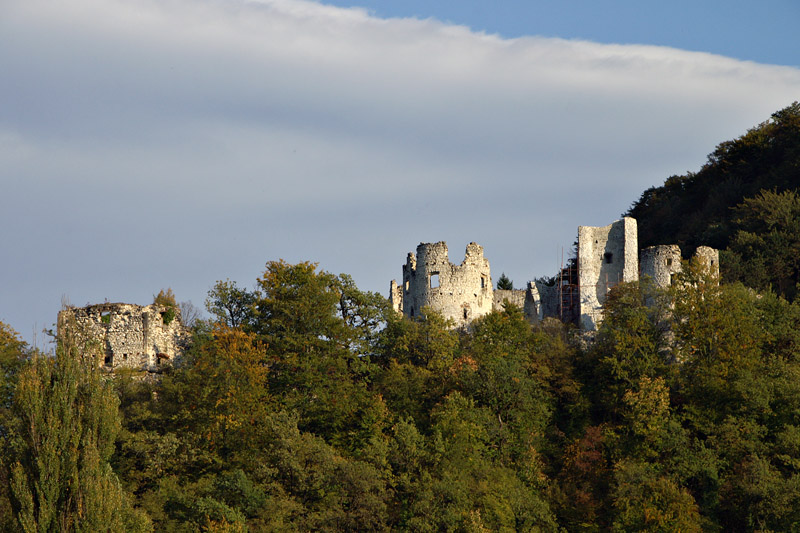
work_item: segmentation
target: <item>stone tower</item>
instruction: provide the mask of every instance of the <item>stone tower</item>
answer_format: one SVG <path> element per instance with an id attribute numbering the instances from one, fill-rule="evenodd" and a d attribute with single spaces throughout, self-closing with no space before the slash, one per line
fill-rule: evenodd
<path id="1" fill-rule="evenodd" d="M 602 312 L 607 292 L 618 283 L 638 280 L 638 241 L 636 220 L 628 216 L 605 227 L 579 226 L 578 231 L 579 325 L 584 330 L 590 331 L 596 329 L 602 319 Z"/>
<path id="2" fill-rule="evenodd" d="M 449 260 L 447 244 L 443 241 L 435 243 L 420 243 L 415 254 L 409 253 L 403 269 L 403 284 L 399 287 L 395 281 L 391 281 L 390 296 L 393 308 L 409 317 L 418 316 L 424 306 L 430 306 L 446 318 L 451 319 L 460 327 L 479 317 L 491 312 L 493 303 L 493 293 L 489 262 L 483 256 L 483 247 L 473 242 L 467 245 L 464 260 L 460 265 L 454 265 Z"/>
<path id="3" fill-rule="evenodd" d="M 710 273 L 715 277 L 719 278 L 719 250 L 706 246 L 699 246 L 695 253 L 695 258 L 709 269 Z"/>
<path id="4" fill-rule="evenodd" d="M 657 287 L 662 288 L 666 288 L 672 285 L 673 276 L 682 271 L 681 256 L 681 251 L 678 245 L 662 245 L 658 246 L 652 246 L 641 250 L 640 255 L 640 276 L 650 276 Z"/>

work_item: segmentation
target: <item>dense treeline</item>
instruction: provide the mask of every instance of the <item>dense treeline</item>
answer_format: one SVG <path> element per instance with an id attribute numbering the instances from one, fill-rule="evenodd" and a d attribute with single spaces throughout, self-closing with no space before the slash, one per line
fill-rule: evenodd
<path id="1" fill-rule="evenodd" d="M 721 265 L 725 281 L 741 281 L 747 285 L 762 290 L 770 289 L 792 300 L 796 295 L 800 274 L 800 201 L 796 193 L 800 183 L 800 103 L 795 102 L 737 139 L 721 143 L 708 158 L 708 162 L 696 173 L 669 177 L 663 186 L 647 189 L 625 214 L 638 220 L 640 245 L 679 244 L 685 256 L 691 255 L 697 246 L 706 245 L 722 250 Z"/>
<path id="2" fill-rule="evenodd" d="M 348 276 L 333 276 L 308 263 L 270 262 L 253 292 L 219 281 L 207 300 L 214 319 L 196 324 L 193 343 L 182 364 L 164 374 L 160 383 L 147 383 L 128 373 L 109 378 L 88 361 L 96 347 L 76 347 L 63 338 L 54 358 L 32 352 L 6 327 L 0 328 L 0 359 L 3 365 L 2 458 L 4 480 L 0 508 L 5 529 L 11 531 L 516 531 L 737 531 L 794 530 L 800 519 L 800 307 L 770 293 L 759 294 L 739 284 L 720 285 L 697 267 L 689 267 L 671 292 L 656 292 L 647 282 L 617 286 L 611 294 L 604 321 L 593 343 L 556 321 L 531 326 L 513 305 L 478 320 L 469 331 L 452 330 L 435 312 L 413 321 L 393 315 L 382 296 L 359 291 Z"/>

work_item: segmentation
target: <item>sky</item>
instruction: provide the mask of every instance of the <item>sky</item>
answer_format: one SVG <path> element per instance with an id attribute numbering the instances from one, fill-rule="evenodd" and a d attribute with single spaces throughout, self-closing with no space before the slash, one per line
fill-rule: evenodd
<path id="1" fill-rule="evenodd" d="M 387 294 L 391 278 L 399 278 L 406 255 L 421 242 L 448 241 L 451 261 L 460 263 L 468 242 L 483 244 L 495 281 L 503 271 L 521 288 L 531 278 L 553 275 L 570 252 L 579 225 L 605 225 L 618 218 L 646 190 L 672 175 L 699 170 L 718 143 L 737 137 L 800 97 L 799 36 L 800 5 L 793 1 L 736 2 L 528 1 L 369 2 L 286 0 L 3 0 L 0 4 L 0 236 L 0 319 L 39 346 L 62 304 L 83 305 L 112 300 L 146 305 L 165 286 L 202 309 L 206 293 L 217 280 L 230 279 L 251 288 L 269 260 L 315 261 L 326 271 L 351 274 L 360 288 Z"/>

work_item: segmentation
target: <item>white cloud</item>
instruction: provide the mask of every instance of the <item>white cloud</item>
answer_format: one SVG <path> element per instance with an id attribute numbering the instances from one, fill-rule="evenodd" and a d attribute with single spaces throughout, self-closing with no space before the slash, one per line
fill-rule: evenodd
<path id="1" fill-rule="evenodd" d="M 800 95 L 800 70 L 660 47 L 611 45 L 535 37 L 508 40 L 431 20 L 374 18 L 362 9 L 341 9 L 298 0 L 73 0 L 56 4 L 41 0 L 9 0 L 0 5 L 0 168 L 0 224 L 24 228 L 5 237 L 7 249 L 25 249 L 25 255 L 0 267 L 0 293 L 25 305 L 0 308 L 0 317 L 25 330 L 33 315 L 40 324 L 53 318 L 62 292 L 78 304 L 88 299 L 141 300 L 169 283 L 181 297 L 201 301 L 206 289 L 220 276 L 252 282 L 265 261 L 279 257 L 320 260 L 324 269 L 350 272 L 364 288 L 383 290 L 417 241 L 447 239 L 455 261 L 471 239 L 483 243 L 496 272 L 505 271 L 517 281 L 555 271 L 560 245 L 569 249 L 578 224 L 606 224 L 637 198 L 641 191 L 673 174 L 699 168 L 716 143 L 739 135 Z M 22 293 L 19 278 L 36 276 L 32 283 Z"/>

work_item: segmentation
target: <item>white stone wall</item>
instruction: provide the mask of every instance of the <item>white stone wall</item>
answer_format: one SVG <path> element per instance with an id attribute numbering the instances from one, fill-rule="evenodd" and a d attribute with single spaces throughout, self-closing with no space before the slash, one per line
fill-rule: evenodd
<path id="1" fill-rule="evenodd" d="M 618 283 L 638 280 L 638 244 L 637 225 L 635 219 L 626 217 L 604 227 L 579 226 L 578 237 L 579 309 L 581 328 L 588 331 L 596 329 L 602 319 L 602 312 L 607 292 Z"/>
<path id="2" fill-rule="evenodd" d="M 680 248 L 676 245 L 662 245 L 645 248 L 640 251 L 640 276 L 649 276 L 654 282 L 657 287 L 664 288 L 671 286 L 674 274 L 681 272 L 682 268 Z"/>
<path id="3" fill-rule="evenodd" d="M 85 342 L 96 345 L 101 355 L 101 364 L 109 370 L 122 367 L 128 367 L 151 371 L 156 371 L 164 365 L 171 364 L 182 352 L 182 347 L 188 337 L 188 330 L 183 326 L 179 308 L 173 308 L 175 315 L 168 325 L 164 323 L 168 312 L 168 308 L 154 304 L 144 307 L 132 304 L 114 303 L 107 303 L 78 308 L 69 308 L 61 311 L 58 316 L 59 335 L 71 334 L 75 336 L 79 346 Z"/>
<path id="4" fill-rule="evenodd" d="M 697 249 L 694 257 L 708 268 L 713 276 L 719 278 L 719 251 L 713 248 L 706 246 L 699 246 Z"/>
<path id="5" fill-rule="evenodd" d="M 501 290 L 497 289 L 493 291 L 493 310 L 498 311 L 503 311 L 503 306 L 506 301 L 513 304 L 522 310 L 526 319 L 532 323 L 543 320 L 542 305 L 536 284 L 533 282 L 528 282 L 527 289 Z"/>
<path id="6" fill-rule="evenodd" d="M 673 275 L 682 269 L 680 248 L 676 245 L 655 246 L 639 251 L 637 223 L 634 218 L 626 217 L 603 227 L 579 226 L 578 231 L 578 285 L 566 283 L 561 287 L 545 285 L 541 282 L 529 282 L 527 290 L 493 291 L 488 260 L 484 258 L 482 247 L 474 243 L 467 245 L 464 261 L 459 265 L 450 264 L 446 242 L 420 243 L 416 253 L 409 253 L 403 269 L 403 282 L 401 286 L 392 280 L 390 287 L 390 298 L 393 309 L 410 317 L 418 316 L 424 306 L 429 306 L 455 322 L 456 326 L 463 326 L 495 309 L 500 311 L 505 298 L 522 308 L 529 321 L 534 322 L 550 317 L 577 322 L 582 330 L 594 331 L 602 320 L 603 307 L 608 291 L 618 283 L 638 281 L 640 273 L 651 277 L 660 288 L 671 286 Z M 715 275 L 719 276 L 719 252 L 701 245 L 695 256 L 709 267 Z"/>
<path id="7" fill-rule="evenodd" d="M 489 262 L 483 255 L 483 248 L 475 243 L 471 243 L 466 247 L 465 258 L 460 265 L 455 265 L 450 262 L 446 243 L 442 241 L 435 243 L 420 243 L 415 254 L 409 253 L 403 269 L 403 285 L 399 287 L 402 298 L 400 309 L 408 317 L 419 316 L 423 307 L 430 306 L 445 317 L 454 321 L 457 326 L 464 326 L 476 318 L 489 313 L 492 309 L 492 283 Z"/>

